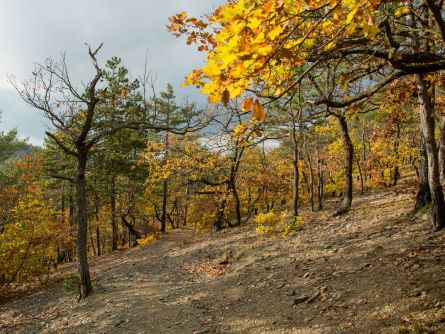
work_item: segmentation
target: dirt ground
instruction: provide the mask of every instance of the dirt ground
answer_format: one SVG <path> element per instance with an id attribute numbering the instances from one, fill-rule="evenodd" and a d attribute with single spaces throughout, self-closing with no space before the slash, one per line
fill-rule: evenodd
<path id="1" fill-rule="evenodd" d="M 332 218 L 333 207 L 321 213 L 305 213 L 302 230 L 285 237 L 278 236 L 266 237 L 257 235 L 252 225 L 224 231 L 217 234 L 199 234 L 190 229 L 183 228 L 175 230 L 149 245 L 97 258 L 92 260 L 94 292 L 90 297 L 77 303 L 75 294 L 64 291 L 59 283 L 21 293 L 0 301 L 0 333 L 7 333 L 225 333 L 436 333 L 445 333 L 445 232 L 432 232 L 427 214 L 419 215 L 414 221 L 405 218 L 412 205 L 413 194 L 402 189 L 399 193 L 376 192 L 354 200 L 352 211 L 347 216 Z M 72 265 L 64 271 L 74 270 Z"/>

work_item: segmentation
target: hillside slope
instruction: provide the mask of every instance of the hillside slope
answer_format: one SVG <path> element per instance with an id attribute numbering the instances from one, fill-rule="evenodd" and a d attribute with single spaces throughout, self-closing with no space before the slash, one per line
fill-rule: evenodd
<path id="1" fill-rule="evenodd" d="M 426 215 L 418 217 L 415 221 L 407 220 L 406 215 L 412 206 L 412 194 L 404 193 L 380 192 L 366 195 L 356 200 L 350 213 L 341 218 L 330 218 L 331 210 L 316 214 L 305 213 L 303 230 L 285 237 L 263 237 L 256 234 L 253 226 L 227 230 L 217 234 L 203 235 L 184 228 L 173 231 L 150 245 L 94 259 L 92 264 L 95 292 L 87 299 L 76 304 L 76 295 L 62 291 L 61 284 L 55 284 L 4 300 L 0 305 L 0 333 L 278 333 L 445 333 L 445 234 L 432 232 Z"/>

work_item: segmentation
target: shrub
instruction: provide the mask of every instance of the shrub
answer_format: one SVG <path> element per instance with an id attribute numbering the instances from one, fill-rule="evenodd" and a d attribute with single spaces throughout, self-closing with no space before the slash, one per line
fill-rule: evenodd
<path id="1" fill-rule="evenodd" d="M 257 226 L 256 230 L 258 234 L 271 234 L 279 223 L 280 221 L 278 216 L 272 211 L 271 211 L 267 213 L 262 213 L 258 214 L 255 218 L 255 222 Z"/>
<path id="2" fill-rule="evenodd" d="M 286 235 L 293 231 L 297 231 L 301 229 L 302 220 L 301 216 L 294 217 L 290 212 L 284 212 L 279 216 L 272 211 L 271 212 L 258 214 L 255 218 L 256 230 L 257 234 L 271 234 L 275 232 L 275 231 L 283 235 Z"/>
<path id="3" fill-rule="evenodd" d="M 140 239 L 138 239 L 138 245 L 147 245 L 151 243 L 157 239 L 159 238 L 159 233 L 154 233 L 156 234 L 152 234 L 145 236 L 144 236 Z"/>
<path id="4" fill-rule="evenodd" d="M 281 215 L 281 229 L 280 233 L 283 235 L 288 235 L 290 232 L 295 231 L 299 231 L 301 228 L 302 222 L 302 218 L 303 217 L 299 216 L 296 217 L 291 214 L 287 212 L 283 212 Z"/>

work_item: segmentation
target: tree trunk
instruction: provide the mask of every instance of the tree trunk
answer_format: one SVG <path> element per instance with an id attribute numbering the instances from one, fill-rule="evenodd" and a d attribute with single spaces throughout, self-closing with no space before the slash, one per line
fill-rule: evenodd
<path id="1" fill-rule="evenodd" d="M 97 251 L 97 255 L 99 256 L 101 255 L 101 251 L 100 236 L 100 231 L 99 226 L 96 226 L 96 235 Z"/>
<path id="2" fill-rule="evenodd" d="M 293 196 L 292 200 L 293 214 L 294 217 L 298 217 L 299 213 L 299 185 L 300 181 L 299 162 L 299 148 L 297 135 L 297 131 L 296 122 L 294 118 L 292 118 L 292 131 L 291 135 L 293 147 L 293 158 L 292 162 L 293 170 L 293 182 L 292 186 L 293 190 Z"/>
<path id="3" fill-rule="evenodd" d="M 415 213 L 419 210 L 424 207 L 431 202 L 431 195 L 429 187 L 428 178 L 428 169 L 426 151 L 423 138 L 421 138 L 421 146 L 419 168 L 418 167 L 419 188 L 416 197 L 416 202 L 414 208 L 413 213 Z"/>
<path id="4" fill-rule="evenodd" d="M 365 194 L 364 193 L 364 178 L 362 172 L 362 170 L 359 159 L 355 155 L 355 159 L 357 166 L 359 174 L 361 190 L 361 195 Z"/>
<path id="5" fill-rule="evenodd" d="M 440 177 L 443 182 L 445 179 L 445 115 L 441 112 L 439 116 L 440 120 L 440 124 L 439 143 L 439 155 L 440 173 Z"/>
<path id="6" fill-rule="evenodd" d="M 99 225 L 99 199 L 97 193 L 95 195 L 95 210 L 96 228 L 96 237 L 97 251 L 97 255 L 100 256 L 101 254 L 100 234 Z"/>
<path id="7" fill-rule="evenodd" d="M 226 200 L 225 195 L 223 195 L 224 197 L 222 198 L 218 208 L 216 220 L 213 225 L 213 229 L 215 232 L 221 230 L 223 225 L 224 215 Z"/>
<path id="8" fill-rule="evenodd" d="M 88 221 L 87 202 L 86 183 L 85 174 L 87 158 L 87 150 L 83 147 L 78 148 L 77 168 L 77 173 L 75 182 L 76 190 L 76 196 L 77 212 L 76 216 L 77 220 L 77 244 L 76 249 L 77 255 L 80 290 L 80 298 L 86 298 L 92 290 L 92 286 L 91 281 L 88 262 L 87 248 L 88 236 Z"/>
<path id="9" fill-rule="evenodd" d="M 396 186 L 398 181 L 400 177 L 399 166 L 398 162 L 399 158 L 399 147 L 401 131 L 400 130 L 400 123 L 398 120 L 397 125 L 396 137 L 394 143 L 394 152 L 396 160 L 393 172 L 392 178 L 392 182 L 393 186 Z"/>
<path id="10" fill-rule="evenodd" d="M 428 94 L 428 86 L 424 78 L 423 74 L 416 74 L 416 80 L 418 91 L 418 96 L 420 108 L 420 117 L 421 129 L 425 142 L 428 164 L 428 182 L 431 193 L 432 207 L 432 220 L 433 226 L 437 231 L 445 226 L 445 205 L 443 191 L 440 181 L 440 176 L 438 155 L 436 141 L 434 135 L 435 126 L 434 125 L 434 115 L 431 100 Z"/>
<path id="11" fill-rule="evenodd" d="M 345 153 L 344 178 L 344 183 L 343 198 L 339 208 L 333 216 L 338 216 L 347 213 L 350 209 L 352 202 L 352 197 L 353 183 L 352 179 L 353 165 L 353 145 L 349 135 L 348 127 L 347 122 L 345 117 L 341 115 L 335 115 L 339 122 L 342 134 L 343 141 Z"/>
<path id="12" fill-rule="evenodd" d="M 310 191 L 310 199 L 311 211 L 313 212 L 315 211 L 314 198 L 314 173 L 312 163 L 312 161 L 308 153 L 306 152 L 307 157 L 307 161 L 310 173 L 309 175 L 310 177 L 309 189 Z"/>
<path id="13" fill-rule="evenodd" d="M 66 181 L 62 180 L 61 187 L 61 222 L 63 226 L 65 222 L 65 182 Z"/>
<path id="14" fill-rule="evenodd" d="M 189 193 L 190 191 L 189 187 L 190 187 L 188 183 L 186 186 L 185 200 L 184 209 L 183 226 L 185 226 L 187 225 L 188 211 Z"/>
<path id="15" fill-rule="evenodd" d="M 129 242 L 130 242 L 129 246 L 131 246 L 131 237 L 130 237 L 132 234 L 135 238 L 135 245 L 137 245 L 137 239 L 141 239 L 142 238 L 142 234 L 137 230 L 136 230 L 134 226 L 128 222 L 125 215 L 122 215 L 121 217 L 123 225 L 125 225 L 128 229 L 129 233 Z"/>
<path id="16" fill-rule="evenodd" d="M 111 214 L 112 236 L 112 251 L 116 251 L 118 247 L 118 237 L 119 239 L 118 231 L 116 207 L 116 187 L 114 175 L 111 181 L 110 198 Z"/>
<path id="17" fill-rule="evenodd" d="M 317 187 L 318 207 L 318 211 L 321 211 L 323 208 L 323 194 L 324 186 L 323 159 L 318 158 L 318 183 Z"/>
<path id="18" fill-rule="evenodd" d="M 163 200 L 162 204 L 161 223 L 161 227 L 160 231 L 163 233 L 165 233 L 166 229 L 167 209 L 167 205 L 168 189 L 168 184 L 167 180 L 164 180 L 163 183 Z"/>
<path id="19" fill-rule="evenodd" d="M 295 131 L 293 137 L 294 137 L 293 158 L 293 212 L 293 216 L 297 218 L 299 214 L 298 210 L 299 202 L 299 164 L 298 166 L 299 159 L 298 144 L 296 138 Z"/>
<path id="20" fill-rule="evenodd" d="M 234 198 L 235 204 L 235 208 L 236 222 L 234 226 L 240 226 L 242 221 L 241 212 L 241 206 L 240 201 L 236 187 L 235 176 L 230 179 L 230 186 L 232 194 Z"/>

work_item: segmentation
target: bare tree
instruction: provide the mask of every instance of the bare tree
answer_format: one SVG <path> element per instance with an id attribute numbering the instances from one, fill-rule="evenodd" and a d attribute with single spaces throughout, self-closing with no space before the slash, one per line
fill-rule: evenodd
<path id="1" fill-rule="evenodd" d="M 98 106 L 102 99 L 104 90 L 99 87 L 104 71 L 99 67 L 96 56 L 103 44 L 93 51 L 88 45 L 88 53 L 95 70 L 93 78 L 83 88 L 83 92 L 77 89 L 71 79 L 64 53 L 59 61 L 49 58 L 43 63 L 37 63 L 31 79 L 17 84 L 13 77 L 10 81 L 21 97 L 27 104 L 43 112 L 43 115 L 52 123 L 52 129 L 46 131 L 46 135 L 58 145 L 66 154 L 76 158 L 76 175 L 70 180 L 75 184 L 76 200 L 77 242 L 76 247 L 80 285 L 80 298 L 86 298 L 92 290 L 87 251 L 88 213 L 86 183 L 86 171 L 88 156 L 92 147 L 105 137 L 127 127 L 129 123 L 121 122 L 112 123 L 96 122 L 98 115 Z"/>

